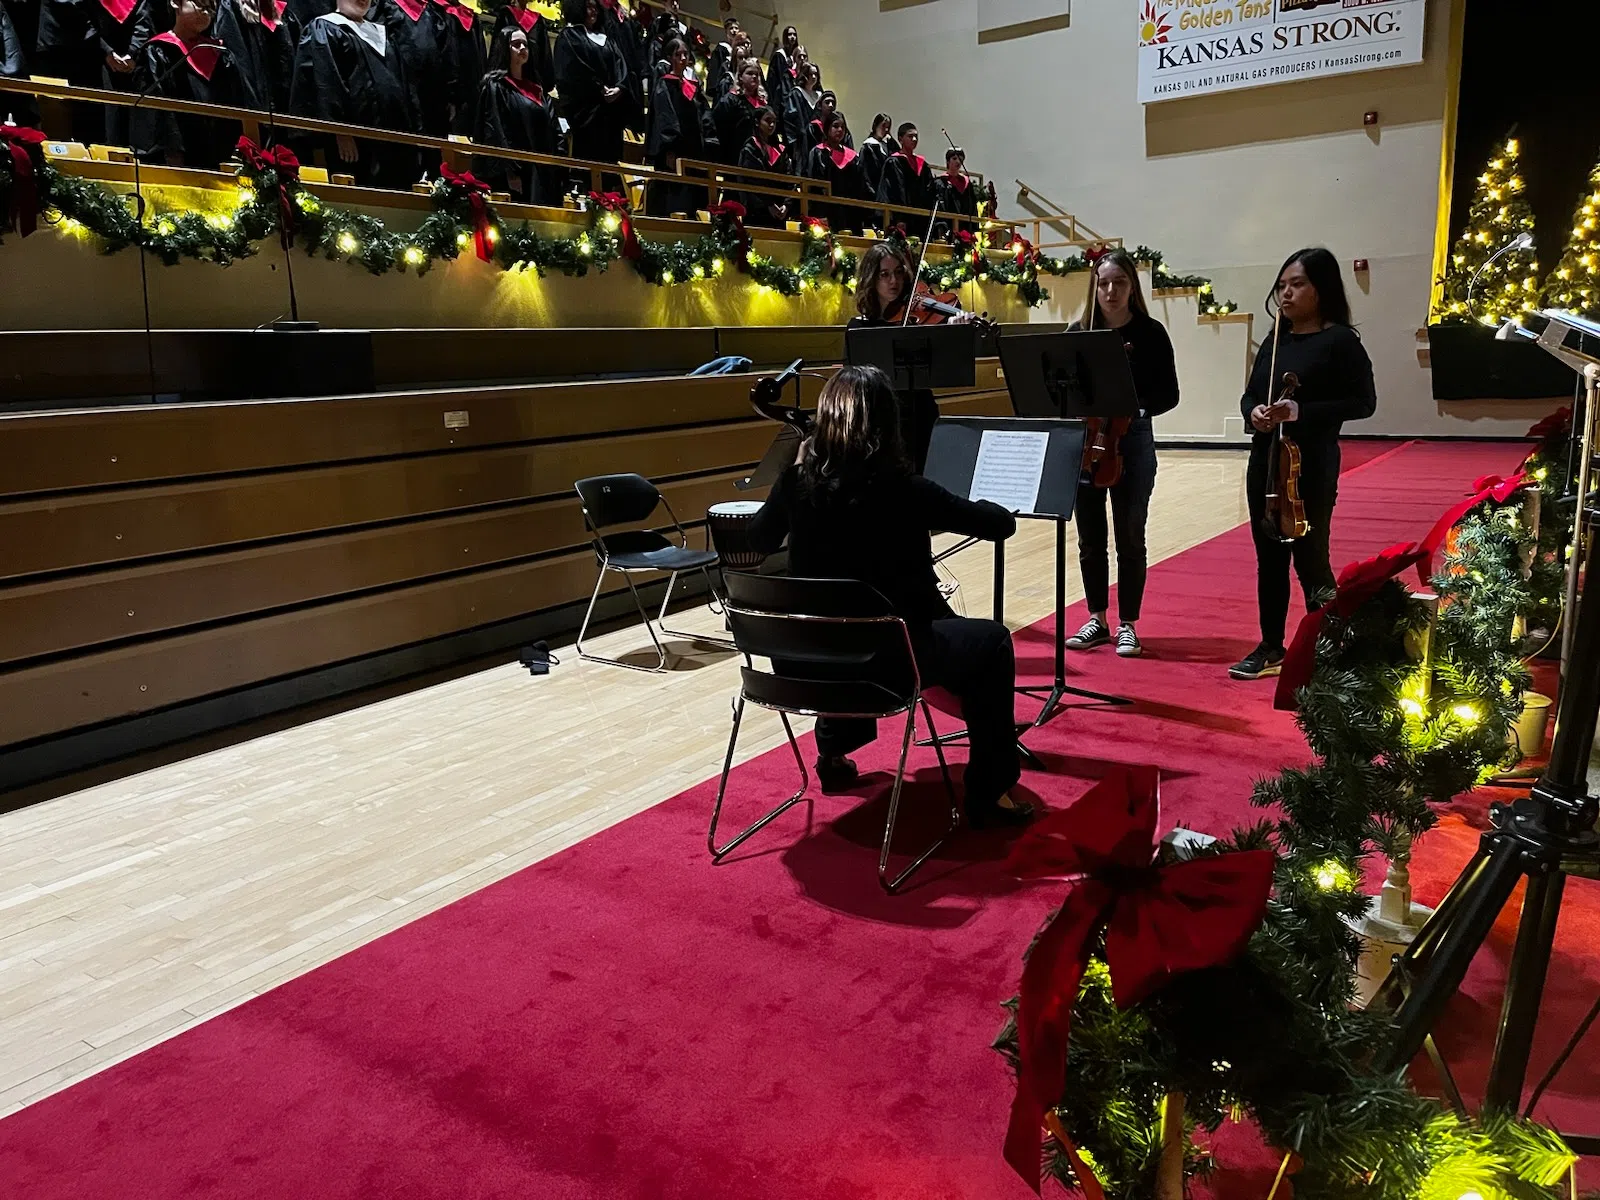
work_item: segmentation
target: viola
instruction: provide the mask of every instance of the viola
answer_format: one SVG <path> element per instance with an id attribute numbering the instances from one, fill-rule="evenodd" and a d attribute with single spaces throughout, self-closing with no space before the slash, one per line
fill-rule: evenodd
<path id="1" fill-rule="evenodd" d="M 1133 419 L 1125 417 L 1108 418 L 1086 418 L 1086 438 L 1083 468 L 1084 481 L 1097 488 L 1108 489 L 1115 486 L 1122 478 L 1124 466 L 1120 445 L 1121 438 L 1128 433 Z M 1132 342 L 1124 342 L 1125 350 L 1131 355 L 1134 349 Z"/>
<path id="2" fill-rule="evenodd" d="M 1268 459 L 1263 515 L 1260 524 L 1265 535 L 1286 544 L 1304 537 L 1310 530 L 1300 486 L 1302 459 L 1300 448 L 1284 431 L 1284 423 L 1280 422 L 1275 428 L 1275 443 Z M 1282 389 L 1275 403 L 1280 403 L 1294 398 L 1300 382 L 1294 372 L 1285 372 L 1282 378 Z"/>

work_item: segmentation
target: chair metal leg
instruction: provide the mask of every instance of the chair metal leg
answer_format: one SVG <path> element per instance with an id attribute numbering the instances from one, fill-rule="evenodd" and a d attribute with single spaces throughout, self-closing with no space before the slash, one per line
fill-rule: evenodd
<path id="1" fill-rule="evenodd" d="M 929 740 L 935 749 L 941 772 L 951 807 L 951 826 L 949 832 L 953 832 L 959 825 L 961 813 L 951 773 L 943 752 L 943 742 L 937 733 L 932 716 L 931 709 L 924 697 L 918 697 L 929 732 Z"/>
<path id="2" fill-rule="evenodd" d="M 792 796 L 759 818 L 721 847 L 716 844 L 716 834 L 722 808 L 745 703 L 742 693 L 735 702 L 732 729 L 708 834 L 708 847 L 715 863 L 788 809 L 803 800 L 809 785 L 809 777 L 787 714 L 779 713 L 782 721 L 801 776 L 801 786 Z"/>
<path id="3" fill-rule="evenodd" d="M 670 628 L 665 624 L 668 607 L 677 576 L 675 571 L 669 579 L 658 620 L 663 633 L 695 642 L 710 644 L 729 649 L 738 649 L 731 640 L 705 634 L 698 634 Z M 708 570 L 704 568 L 700 568 L 708 587 L 711 600 L 709 605 L 714 613 L 720 613 L 721 609 L 717 606 L 718 595 Z"/>
<path id="4" fill-rule="evenodd" d="M 945 843 L 949 836 L 949 829 L 898 874 L 891 879 L 887 873 L 894 830 L 903 786 L 906 763 L 914 728 L 917 704 L 908 706 L 906 724 L 894 783 L 892 788 L 879 865 L 879 880 L 886 892 L 892 894 Z"/>
<path id="5" fill-rule="evenodd" d="M 621 667 L 646 673 L 658 673 L 664 670 L 667 662 L 667 654 L 655 632 L 654 626 L 630 574 L 620 571 L 635 601 L 636 606 L 658 656 L 658 662 L 653 668 L 586 652 L 582 643 L 602 587 L 607 567 L 602 566 L 577 638 L 576 647 L 580 659 Z"/>

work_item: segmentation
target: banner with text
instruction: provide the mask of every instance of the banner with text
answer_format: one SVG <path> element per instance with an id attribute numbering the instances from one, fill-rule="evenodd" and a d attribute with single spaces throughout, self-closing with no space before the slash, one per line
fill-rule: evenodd
<path id="1" fill-rule="evenodd" d="M 1146 103 L 1304 79 L 1420 63 L 1423 59 L 1425 0 L 1139 0 L 1139 100 Z"/>

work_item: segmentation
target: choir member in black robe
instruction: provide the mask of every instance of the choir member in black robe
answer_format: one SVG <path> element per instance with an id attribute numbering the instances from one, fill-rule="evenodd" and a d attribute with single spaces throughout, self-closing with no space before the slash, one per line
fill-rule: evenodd
<path id="1" fill-rule="evenodd" d="M 312 20 L 298 47 L 290 103 L 291 112 L 324 120 L 410 133 L 418 127 L 415 93 L 382 21 L 367 19 L 367 0 L 338 0 L 338 10 Z M 359 139 L 342 135 L 323 139 L 330 170 L 353 175 L 358 185 L 406 189 L 421 176 L 417 148 L 402 143 Z"/>
<path id="2" fill-rule="evenodd" d="M 709 102 L 714 105 L 728 92 L 734 89 L 737 65 L 754 54 L 749 47 L 749 40 L 737 18 L 729 17 L 724 22 L 724 39 L 711 49 L 707 57 L 707 76 L 705 83 Z"/>
<path id="3" fill-rule="evenodd" d="M 899 127 L 899 150 L 888 158 L 882 174 L 876 199 L 882 203 L 924 211 L 931 211 L 937 196 L 931 170 L 925 160 L 916 154 L 919 137 L 915 124 L 907 123 Z M 908 213 L 894 213 L 891 218 L 896 222 L 906 220 Z"/>
<path id="4" fill-rule="evenodd" d="M 532 62 L 531 35 L 515 23 L 497 31 L 490 53 L 490 69 L 483 78 L 475 101 L 471 135 L 474 142 L 548 154 L 558 154 L 556 119 L 552 104 L 537 81 L 529 76 Z M 566 174 L 562 169 L 528 163 L 477 157 L 472 170 L 494 190 L 508 193 L 518 202 L 559 206 Z"/>
<path id="5" fill-rule="evenodd" d="M 668 46 L 672 40 L 682 40 L 689 51 L 691 78 L 695 63 L 709 54 L 709 48 L 703 35 L 683 17 L 678 0 L 666 0 L 666 8 L 658 14 L 650 24 L 647 40 L 648 62 L 654 67 L 657 63 L 670 60 Z M 704 82 L 696 78 L 697 83 Z"/>
<path id="6" fill-rule="evenodd" d="M 373 0 L 367 19 L 383 23 L 390 53 L 397 58 L 416 100 L 417 132 L 433 137 L 445 137 L 450 131 L 450 36 L 447 26 L 452 20 L 439 7 L 424 0 Z M 438 151 L 423 155 L 429 166 L 437 166 Z"/>
<path id="7" fill-rule="evenodd" d="M 504 29 L 514 27 L 522 29 L 527 36 L 528 61 L 523 69 L 523 79 L 527 82 L 537 83 L 546 94 L 553 88 L 555 81 L 549 24 L 540 13 L 527 5 L 514 1 L 500 7 L 497 13 L 494 34 L 497 39 Z"/>
<path id="8" fill-rule="evenodd" d="M 473 106 L 482 77 L 487 71 L 487 52 L 474 10 L 456 0 L 433 0 L 432 7 L 440 29 L 439 37 L 444 56 L 448 130 L 464 134 L 470 130 Z"/>
<path id="9" fill-rule="evenodd" d="M 13 14 L 11 0 L 0 0 L 0 76 L 19 78 L 30 74 L 29 60 L 36 44 L 38 10 L 36 2 L 26 13 Z M 10 120 L 17 125 L 37 126 L 39 121 L 37 106 L 29 96 L 9 92 L 0 94 L 0 123 Z M 20 23 L 31 19 L 31 30 Z"/>
<path id="10" fill-rule="evenodd" d="M 818 80 L 819 72 L 815 65 L 808 63 L 801 69 L 795 87 L 791 89 L 782 109 L 772 106 L 782 115 L 782 131 L 787 142 L 799 153 L 809 151 L 808 125 L 818 114 L 821 92 Z"/>
<path id="11" fill-rule="evenodd" d="M 238 73 L 222 43 L 207 35 L 212 21 L 211 0 L 171 0 L 174 13 L 173 29 L 150 38 L 143 48 L 136 77 L 140 90 L 164 98 L 228 105 L 239 105 L 242 94 Z M 214 170 L 231 155 L 241 133 L 238 122 L 140 107 L 131 114 L 131 145 L 141 161 Z"/>
<path id="12" fill-rule="evenodd" d="M 805 148 L 803 161 L 809 158 L 810 150 L 826 141 L 827 125 L 833 116 L 837 115 L 843 120 L 845 115 L 837 109 L 837 98 L 832 91 L 824 90 L 820 94 L 814 117 L 802 132 L 803 140 L 795 145 L 797 153 L 801 145 Z M 842 144 L 851 149 L 855 149 L 847 121 L 845 121 Z"/>
<path id="13" fill-rule="evenodd" d="M 800 46 L 797 30 L 793 25 L 784 28 L 779 46 L 774 52 L 768 65 L 766 79 L 767 103 L 778 113 L 785 113 L 790 92 L 797 84 L 799 67 L 798 54 Z"/>
<path id="14" fill-rule="evenodd" d="M 40 13 L 38 40 L 39 59 L 32 72 L 63 77 L 76 86 L 131 92 L 137 91 L 135 74 L 143 47 L 155 30 L 147 0 L 44 0 Z M 78 105 L 73 112 L 73 135 L 85 143 L 102 140 L 111 145 L 128 145 L 127 107 Z"/>
<path id="15" fill-rule="evenodd" d="M 336 0 L 287 0 L 286 11 L 296 21 L 302 35 L 316 17 L 336 11 Z"/>
<path id="16" fill-rule="evenodd" d="M 649 163 L 659 170 L 676 172 L 678 158 L 705 160 L 710 118 L 703 94 L 696 82 L 685 75 L 691 59 L 686 42 L 674 38 L 665 48 L 670 70 L 657 80 L 652 91 L 646 152 Z M 647 215 L 662 216 L 683 212 L 692 219 L 697 210 L 708 201 L 706 188 L 689 183 L 668 183 L 652 181 L 647 190 Z"/>
<path id="17" fill-rule="evenodd" d="M 713 123 L 717 137 L 720 161 L 730 165 L 736 164 L 740 154 L 754 133 L 757 115 L 766 105 L 762 97 L 761 69 L 758 60 L 746 59 L 737 74 L 737 88 L 718 101 L 713 111 Z"/>
<path id="18" fill-rule="evenodd" d="M 826 120 L 824 140 L 812 149 L 807 164 L 807 174 L 811 178 L 828 182 L 835 196 L 858 200 L 871 200 L 865 185 L 860 158 L 856 152 L 844 144 L 846 129 L 843 114 L 833 113 Z M 831 229 L 836 232 L 860 232 L 869 214 L 867 210 L 846 206 L 828 206 L 812 205 L 813 214 L 827 217 Z"/>
<path id="19" fill-rule="evenodd" d="M 285 0 L 220 0 L 210 33 L 228 50 L 241 92 L 240 105 L 274 113 L 287 112 L 296 46 L 303 31 L 301 24 L 288 10 Z"/>
<path id="20" fill-rule="evenodd" d="M 965 152 L 959 148 L 953 147 L 946 152 L 946 172 L 937 178 L 936 185 L 941 217 L 950 216 L 952 230 L 976 233 L 978 228 L 978 194 L 965 170 Z M 966 216 L 971 220 L 960 220 Z"/>
<path id="21" fill-rule="evenodd" d="M 627 107 L 625 124 L 636 132 L 644 133 L 643 117 L 649 82 L 652 76 L 647 54 L 647 33 L 639 18 L 619 0 L 602 0 L 600 32 L 604 32 L 620 54 L 627 72 L 624 87 L 634 102 Z M 563 0 L 563 17 L 567 16 Z"/>
<path id="22" fill-rule="evenodd" d="M 555 45 L 554 61 L 561 112 L 569 124 L 573 158 L 610 163 L 622 161 L 624 132 L 632 113 L 632 94 L 628 89 L 628 69 L 621 51 L 602 29 L 601 0 L 564 0 L 563 15 L 567 22 Z M 606 176 L 606 190 L 621 190 L 620 177 Z"/>
<path id="23" fill-rule="evenodd" d="M 769 107 L 758 112 L 754 136 L 742 148 L 737 166 L 742 168 L 782 174 L 793 174 L 793 163 L 788 151 L 779 137 L 777 116 Z M 746 224 L 782 228 L 793 210 L 791 203 L 780 196 L 748 191 L 738 198 L 746 209 Z M 778 186 L 772 181 L 762 179 L 749 181 L 765 186 Z"/>
<path id="24" fill-rule="evenodd" d="M 892 120 L 888 113 L 879 113 L 874 118 L 869 135 L 859 148 L 865 182 L 871 196 L 876 197 L 886 162 L 895 149 Z"/>

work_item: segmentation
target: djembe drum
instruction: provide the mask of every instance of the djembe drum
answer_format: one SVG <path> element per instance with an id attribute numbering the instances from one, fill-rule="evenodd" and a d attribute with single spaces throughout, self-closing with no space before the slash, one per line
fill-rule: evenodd
<path id="1" fill-rule="evenodd" d="M 768 556 L 752 548 L 749 541 L 749 529 L 762 505 L 760 501 L 730 501 L 712 505 L 707 512 L 707 522 L 712 544 L 718 554 L 722 568 L 740 571 L 756 571 Z"/>

